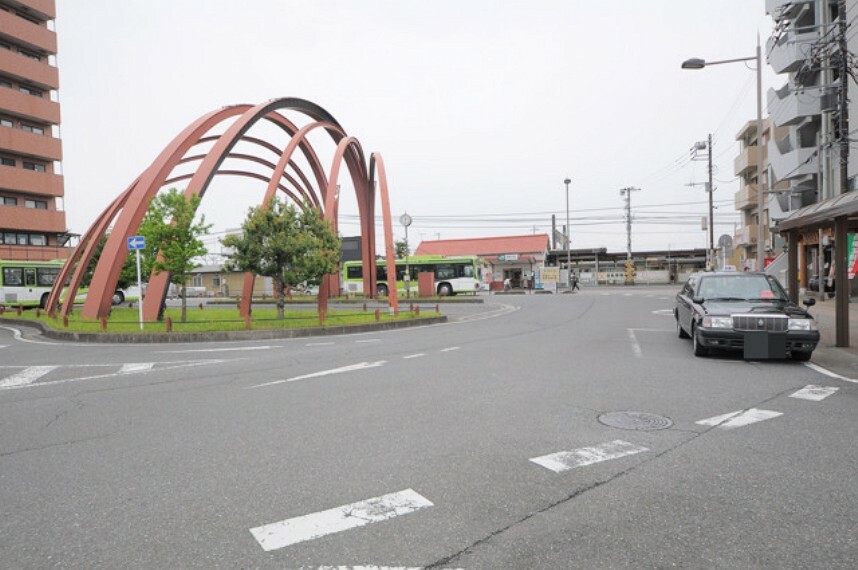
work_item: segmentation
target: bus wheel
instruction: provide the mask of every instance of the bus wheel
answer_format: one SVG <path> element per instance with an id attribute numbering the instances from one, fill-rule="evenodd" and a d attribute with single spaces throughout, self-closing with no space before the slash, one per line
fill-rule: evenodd
<path id="1" fill-rule="evenodd" d="M 41 296 L 40 301 L 40 308 L 44 309 L 46 306 L 48 301 L 49 295 L 49 293 L 45 293 Z"/>
<path id="2" fill-rule="evenodd" d="M 124 302 L 125 298 L 123 292 L 119 291 L 115 291 L 115 292 L 112 298 L 112 303 L 115 307 L 115 305 L 120 305 Z"/>
<path id="3" fill-rule="evenodd" d="M 387 297 L 388 295 L 388 289 L 386 285 L 382 284 L 378 284 L 377 287 L 377 296 L 383 297 Z"/>
<path id="4" fill-rule="evenodd" d="M 444 296 L 448 296 L 452 295 L 452 286 L 448 283 L 441 283 L 438 287 L 438 295 L 443 297 Z"/>

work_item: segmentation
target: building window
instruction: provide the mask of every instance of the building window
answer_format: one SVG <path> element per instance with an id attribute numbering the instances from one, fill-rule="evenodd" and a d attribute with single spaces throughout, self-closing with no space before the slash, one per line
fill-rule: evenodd
<path id="1" fill-rule="evenodd" d="M 26 161 L 23 161 L 23 168 L 28 170 L 32 170 L 37 172 L 41 172 L 43 173 L 47 171 L 44 164 L 35 163 Z"/>
<path id="2" fill-rule="evenodd" d="M 213 276 L 212 279 L 212 283 L 213 287 L 220 287 L 221 285 L 221 280 L 220 276 Z"/>
<path id="3" fill-rule="evenodd" d="M 31 95 L 39 98 L 43 97 L 43 92 L 39 90 L 23 85 L 19 86 L 19 91 L 23 93 Z"/>
<path id="4" fill-rule="evenodd" d="M 17 234 L 17 245 L 24 245 L 24 246 L 28 245 L 28 234 L 24 233 L 21 233 Z"/>
<path id="5" fill-rule="evenodd" d="M 37 61 L 41 61 L 41 57 L 37 54 L 19 48 L 18 53 L 24 56 L 34 60 Z"/>
<path id="6" fill-rule="evenodd" d="M 5 157 L 0 157 L 0 165 L 7 166 L 12 166 L 12 167 L 16 166 L 16 160 Z"/>
<path id="7" fill-rule="evenodd" d="M 16 245 L 16 234 L 8 232 L 7 232 L 3 234 L 3 242 L 7 245 Z"/>
<path id="8" fill-rule="evenodd" d="M 7 127 L 13 127 L 14 123 L 10 120 L 5 118 L 0 118 L 0 126 Z"/>
<path id="9" fill-rule="evenodd" d="M 201 287 L 203 286 L 202 281 L 202 276 L 200 275 L 194 275 L 192 279 L 192 286 L 195 287 Z"/>
<path id="10" fill-rule="evenodd" d="M 0 197 L 0 205 L 11 206 L 17 206 L 17 198 L 13 197 Z"/>
<path id="11" fill-rule="evenodd" d="M 30 245 L 35 246 L 41 246 L 39 247 L 47 246 L 47 236 L 44 234 L 30 234 Z M 50 284 L 54 284 L 52 280 Z"/>
<path id="12" fill-rule="evenodd" d="M 21 129 L 28 132 L 40 135 L 44 135 L 44 129 L 41 127 L 26 124 L 22 124 Z"/>
<path id="13" fill-rule="evenodd" d="M 10 88 L 12 88 L 12 83 L 6 79 L 0 78 L 0 86 Z"/>
<path id="14" fill-rule="evenodd" d="M 25 208 L 36 209 L 47 210 L 47 202 L 42 200 L 25 200 Z"/>

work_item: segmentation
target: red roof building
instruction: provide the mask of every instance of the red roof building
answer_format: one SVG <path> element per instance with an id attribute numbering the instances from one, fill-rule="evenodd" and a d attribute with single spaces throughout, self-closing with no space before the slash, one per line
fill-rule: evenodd
<path id="1" fill-rule="evenodd" d="M 487 269 L 484 273 L 484 282 L 492 290 L 502 289 L 504 280 L 510 279 L 512 287 L 528 287 L 532 285 L 535 273 L 543 264 L 549 248 L 549 238 L 547 234 L 535 234 L 531 235 L 490 237 L 480 238 L 427 241 L 421 242 L 413 255 L 442 255 L 446 256 L 473 255 L 479 257 Z"/>

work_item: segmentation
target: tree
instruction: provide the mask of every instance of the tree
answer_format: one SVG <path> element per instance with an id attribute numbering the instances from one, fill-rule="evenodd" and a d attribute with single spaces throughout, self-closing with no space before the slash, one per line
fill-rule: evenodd
<path id="1" fill-rule="evenodd" d="M 284 318 L 284 292 L 288 286 L 305 282 L 310 285 L 318 285 L 324 276 L 336 271 L 340 255 L 340 240 L 316 210 L 304 205 L 300 208 L 280 202 L 273 198 L 267 206 L 250 208 L 247 217 L 242 226 L 242 234 L 227 236 L 220 241 L 224 246 L 235 250 L 225 265 L 228 271 L 249 271 L 257 275 L 271 277 L 274 283 L 277 299 L 278 318 Z"/>
<path id="2" fill-rule="evenodd" d="M 407 242 L 403 239 L 404 240 L 395 240 L 394 245 L 395 253 L 395 257 L 400 259 L 405 258 L 408 254 L 408 246 Z"/>
<path id="3" fill-rule="evenodd" d="M 150 201 L 149 208 L 139 228 L 139 234 L 146 237 L 146 255 L 147 263 L 156 274 L 167 271 L 170 282 L 181 288 L 182 307 L 181 312 L 181 322 L 187 322 L 187 305 L 185 291 L 185 283 L 191 271 L 199 265 L 193 260 L 208 253 L 200 237 L 208 234 L 212 224 L 206 224 L 203 215 L 195 223 L 196 211 L 202 198 L 195 194 L 188 198 L 179 189 L 171 188 L 168 192 L 159 194 Z"/>
<path id="4" fill-rule="evenodd" d="M 116 285 L 117 289 L 126 289 L 136 282 L 136 261 L 134 253 L 129 252 L 124 262 L 122 271 L 119 277 Z M 97 264 L 101 256 L 109 235 L 109 233 L 101 237 L 96 247 L 91 260 L 81 280 L 81 287 L 89 288 Z"/>

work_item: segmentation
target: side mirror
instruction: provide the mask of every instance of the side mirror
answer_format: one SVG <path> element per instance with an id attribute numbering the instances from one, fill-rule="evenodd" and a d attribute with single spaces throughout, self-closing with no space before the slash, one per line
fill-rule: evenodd
<path id="1" fill-rule="evenodd" d="M 696 304 L 701 304 L 706 300 L 702 297 L 698 296 L 692 298 L 692 302 Z"/>
<path id="2" fill-rule="evenodd" d="M 807 308 L 816 304 L 816 299 L 812 297 L 806 297 L 803 301 L 803 303 Z"/>

